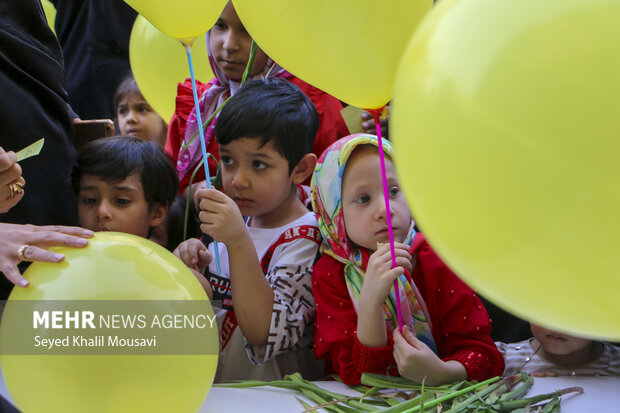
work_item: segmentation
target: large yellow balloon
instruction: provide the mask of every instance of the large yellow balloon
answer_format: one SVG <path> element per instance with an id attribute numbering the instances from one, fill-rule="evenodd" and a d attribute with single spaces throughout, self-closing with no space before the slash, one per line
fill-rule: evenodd
<path id="1" fill-rule="evenodd" d="M 421 19 L 431 7 L 432 0 L 395 0 L 384 2 L 373 0 L 286 0 L 233 0 L 234 5 L 245 27 L 262 49 L 280 65 L 303 80 L 352 105 L 372 109 L 381 107 L 391 100 L 396 69 L 408 40 Z"/>
<path id="2" fill-rule="evenodd" d="M 184 412 L 197 411 L 205 399 L 214 377 L 217 361 L 217 351 L 211 355 L 2 355 L 2 372 L 11 397 L 20 410 L 27 412 L 142 412 L 155 411 Z M 2 324 L 3 340 L 8 341 L 6 327 L 19 316 L 10 308 L 19 304 L 18 300 L 44 300 L 48 303 L 52 300 L 207 300 L 206 294 L 191 272 L 172 254 L 152 242 L 131 235 L 116 233 L 97 233 L 85 249 L 57 248 L 67 257 L 61 264 L 33 263 L 25 274 L 32 284 L 26 288 L 15 288 L 9 297 Z M 166 312 L 166 301 L 149 302 L 162 307 L 162 313 Z M 217 348 L 217 328 L 210 332 Z M 24 328 L 31 327 L 32 317 Z"/>
<path id="3" fill-rule="evenodd" d="M 620 220 L 617 215 L 620 210 L 620 103 L 620 47 L 620 2 L 607 0 L 552 0 L 546 1 L 442 0 L 411 41 L 398 72 L 391 122 L 397 168 L 415 216 L 437 251 L 463 278 L 491 300 L 522 317 L 562 331 L 595 338 L 620 340 Z"/>
<path id="4" fill-rule="evenodd" d="M 228 0 L 124 0 L 133 8 L 147 19 L 162 32 L 172 37 L 182 41 L 190 41 L 204 33 L 213 26 Z"/>
<path id="5" fill-rule="evenodd" d="M 139 88 L 146 100 L 167 123 L 174 113 L 178 83 L 183 81 L 190 76 L 185 50 L 178 41 L 162 33 L 143 17 L 139 15 L 134 24 L 130 39 L 130 47 L 129 51 L 131 68 Z M 194 43 L 192 49 L 192 57 L 196 78 L 204 82 L 209 81 L 214 77 L 208 59 L 204 33 Z"/>

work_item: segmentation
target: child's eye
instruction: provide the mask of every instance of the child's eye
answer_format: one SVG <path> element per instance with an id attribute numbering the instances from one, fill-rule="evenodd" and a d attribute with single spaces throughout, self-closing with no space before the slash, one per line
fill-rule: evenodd
<path id="1" fill-rule="evenodd" d="M 214 24 L 214 27 L 220 30 L 225 30 L 227 29 L 227 25 L 224 23 L 220 21 L 219 21 Z"/>
<path id="2" fill-rule="evenodd" d="M 229 156 L 221 156 L 221 161 L 223 165 L 228 166 L 232 165 L 233 161 L 233 159 Z"/>
<path id="3" fill-rule="evenodd" d="M 120 115 L 124 115 L 127 114 L 128 110 L 125 108 L 119 108 L 118 110 L 118 114 Z"/>
<path id="4" fill-rule="evenodd" d="M 116 201 L 117 204 L 122 205 L 126 205 L 130 203 L 131 201 L 129 199 L 123 198 L 117 198 Z"/>
<path id="5" fill-rule="evenodd" d="M 91 197 L 84 197 L 81 199 L 81 203 L 88 205 L 91 205 L 96 203 L 97 201 L 95 198 Z"/>
<path id="6" fill-rule="evenodd" d="M 370 199 L 371 198 L 367 195 L 362 195 L 358 197 L 354 200 L 355 203 L 360 204 L 367 203 Z"/>
<path id="7" fill-rule="evenodd" d="M 151 110 L 150 106 L 146 105 L 140 105 L 138 108 L 138 112 L 142 113 L 146 113 L 151 111 Z"/>
<path id="8" fill-rule="evenodd" d="M 256 169 L 262 170 L 266 168 L 267 166 L 264 162 L 256 160 L 255 160 L 253 161 L 252 162 L 252 167 Z"/>
<path id="9" fill-rule="evenodd" d="M 389 193 L 390 197 L 394 197 L 400 193 L 400 188 L 398 186 L 394 186 L 389 189 Z"/>

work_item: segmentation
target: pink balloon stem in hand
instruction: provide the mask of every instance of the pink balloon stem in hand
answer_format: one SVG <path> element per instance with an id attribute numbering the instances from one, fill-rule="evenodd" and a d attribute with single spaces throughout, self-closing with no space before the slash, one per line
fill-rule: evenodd
<path id="1" fill-rule="evenodd" d="M 202 120 L 198 97 L 193 64 L 191 53 L 191 43 L 184 43 L 185 48 L 188 60 L 191 81 L 196 115 L 197 121 L 202 154 L 204 160 L 203 164 L 205 171 L 205 175 L 207 188 L 211 188 L 211 182 L 208 164 L 208 158 L 205 140 Z M 218 243 L 214 240 L 214 247 L 217 275 L 221 275 L 221 269 L 220 264 Z"/>
<path id="2" fill-rule="evenodd" d="M 391 254 L 392 268 L 397 267 L 395 256 L 394 242 L 389 199 L 389 189 L 388 189 L 382 141 L 381 126 L 381 121 L 380 116 L 383 108 L 379 109 L 369 110 L 374 119 L 378 140 L 378 145 L 380 161 L 383 190 L 386 212 L 386 218 L 388 230 L 390 250 Z M 399 331 L 402 331 L 402 315 L 398 279 L 394 279 L 394 286 L 397 314 Z"/>

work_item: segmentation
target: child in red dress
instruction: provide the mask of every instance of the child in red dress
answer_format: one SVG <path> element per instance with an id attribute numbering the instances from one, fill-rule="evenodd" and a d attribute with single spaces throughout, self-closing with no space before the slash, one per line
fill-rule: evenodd
<path id="1" fill-rule="evenodd" d="M 384 144 L 397 267 L 392 269 L 389 245 L 377 245 L 388 242 L 388 236 L 376 136 L 369 135 L 352 135 L 332 144 L 321 157 L 313 175 L 312 200 L 323 238 L 322 256 L 315 265 L 313 273 L 313 292 L 316 304 L 315 356 L 326 359 L 327 373 L 336 372 L 346 384 L 359 384 L 362 372 L 396 375 L 396 366 L 401 375 L 415 381 L 435 385 L 463 380 L 480 380 L 502 374 L 504 362 L 490 336 L 490 323 L 487 313 L 475 293 L 452 273 L 436 254 L 420 233 L 416 233 L 406 200 L 400 190 L 394 167 L 391 161 L 392 149 L 388 140 Z M 398 279 L 404 328 L 401 335 L 397 327 L 396 304 L 393 287 L 394 279 Z"/>

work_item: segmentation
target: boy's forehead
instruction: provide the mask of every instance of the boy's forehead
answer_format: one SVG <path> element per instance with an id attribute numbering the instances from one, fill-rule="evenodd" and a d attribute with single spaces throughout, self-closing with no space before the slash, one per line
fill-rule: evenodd
<path id="1" fill-rule="evenodd" d="M 83 175 L 80 182 L 80 190 L 97 189 L 109 189 L 135 191 L 139 193 L 143 193 L 143 186 L 138 174 L 134 173 L 121 180 L 114 180 L 106 179 L 105 177 L 96 175 L 88 174 Z"/>
<path id="2" fill-rule="evenodd" d="M 219 144 L 220 152 L 231 154 L 256 156 L 279 157 L 283 157 L 275 147 L 273 139 L 269 139 L 265 143 L 262 136 L 256 137 L 242 137 L 225 144 Z"/>

